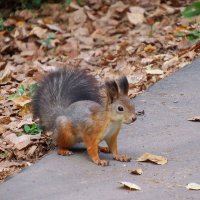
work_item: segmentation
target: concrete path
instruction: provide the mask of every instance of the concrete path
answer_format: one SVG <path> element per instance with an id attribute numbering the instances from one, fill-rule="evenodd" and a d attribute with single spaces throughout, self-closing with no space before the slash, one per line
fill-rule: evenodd
<path id="1" fill-rule="evenodd" d="M 138 119 L 133 125 L 125 126 L 121 132 L 119 139 L 119 151 L 131 156 L 134 158 L 130 163 L 121 163 L 116 161 L 112 161 L 111 156 L 103 154 L 101 156 L 110 160 L 110 167 L 99 167 L 90 162 L 87 153 L 82 149 L 76 150 L 75 155 L 70 157 L 57 156 L 55 152 L 51 153 L 37 163 L 18 174 L 4 183 L 0 185 L 0 199 L 3 200 L 100 200 L 118 200 L 122 199 L 151 200 L 159 199 L 166 200 L 200 200 L 200 191 L 188 191 L 184 186 L 191 182 L 195 182 L 200 183 L 200 123 L 190 122 L 186 120 L 195 115 L 200 115 L 200 58 L 188 66 L 171 76 L 159 82 L 142 95 L 138 96 L 135 100 L 137 110 L 144 110 L 146 115 L 138 117 Z M 149 163 L 139 163 L 134 160 L 145 152 L 148 152 L 167 157 L 169 161 L 166 165 L 162 166 Z M 142 187 L 142 191 L 130 191 L 121 188 L 119 182 L 121 181 L 128 181 L 133 182 Z M 144 175 L 138 176 L 129 174 L 128 169 L 142 168 L 144 171 Z"/>

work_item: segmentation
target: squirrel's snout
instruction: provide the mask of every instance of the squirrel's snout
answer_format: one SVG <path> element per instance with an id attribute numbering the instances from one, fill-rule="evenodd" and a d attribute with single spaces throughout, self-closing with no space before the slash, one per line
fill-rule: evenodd
<path id="1" fill-rule="evenodd" d="M 133 117 L 129 117 L 128 120 L 124 121 L 125 124 L 130 124 L 134 122 L 135 120 L 136 122 L 137 117 L 135 116 L 131 116 Z"/>
<path id="2" fill-rule="evenodd" d="M 132 122 L 136 121 L 137 117 L 135 116 L 133 117 L 132 118 Z"/>

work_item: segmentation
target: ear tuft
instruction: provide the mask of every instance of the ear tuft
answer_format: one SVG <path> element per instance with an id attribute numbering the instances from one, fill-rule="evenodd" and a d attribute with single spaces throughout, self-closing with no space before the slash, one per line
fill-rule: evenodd
<path id="1" fill-rule="evenodd" d="M 129 84 L 126 76 L 121 77 L 118 81 L 118 82 L 120 90 L 120 92 L 124 95 L 128 95 L 129 88 Z"/>
<path id="2" fill-rule="evenodd" d="M 113 103 L 115 100 L 119 98 L 119 92 L 117 84 L 113 79 L 112 81 L 108 81 L 105 83 L 106 87 L 107 94 L 109 101 L 109 103 Z"/>

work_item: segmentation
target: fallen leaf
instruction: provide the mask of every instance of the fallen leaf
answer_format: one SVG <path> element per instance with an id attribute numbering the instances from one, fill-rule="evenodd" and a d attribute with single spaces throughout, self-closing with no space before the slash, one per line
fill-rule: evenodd
<path id="1" fill-rule="evenodd" d="M 193 117 L 188 119 L 188 121 L 199 122 L 200 122 L 200 116 L 195 116 Z"/>
<path id="2" fill-rule="evenodd" d="M 0 172 L 5 171 L 3 170 L 8 170 L 6 169 L 13 166 L 17 166 L 17 167 L 26 165 L 26 163 L 25 162 L 17 163 L 19 162 L 9 161 L 3 161 L 5 162 L 1 162 L 0 168 Z"/>
<path id="3" fill-rule="evenodd" d="M 13 99 L 11 99 L 16 105 L 22 107 L 31 102 L 31 100 L 29 96 L 24 95 Z"/>
<path id="4" fill-rule="evenodd" d="M 132 190 L 142 190 L 140 189 L 142 188 L 137 185 L 133 183 L 129 182 L 121 182 L 119 183 L 123 185 L 123 186 Z"/>
<path id="5" fill-rule="evenodd" d="M 8 135 L 5 137 L 5 140 L 10 143 L 13 143 L 18 150 L 20 150 L 28 146 L 31 142 L 31 136 L 29 135 L 22 135 L 18 137 L 17 138 L 16 134 L 12 133 Z"/>
<path id="6" fill-rule="evenodd" d="M 35 26 L 30 33 L 30 35 L 36 35 L 38 38 L 42 39 L 40 38 L 44 38 L 45 34 L 46 36 L 47 30 L 48 29 L 45 29 Z"/>
<path id="7" fill-rule="evenodd" d="M 145 48 L 144 46 L 144 51 L 147 52 L 151 52 L 156 50 L 156 47 L 151 45 L 150 43 L 149 46 L 148 44 Z"/>
<path id="8" fill-rule="evenodd" d="M 14 68 L 14 66 L 9 62 L 8 62 L 5 68 L 5 69 L 0 71 L 0 83 L 6 82 L 8 78 L 10 78 L 12 72 Z"/>
<path id="9" fill-rule="evenodd" d="M 32 56 L 36 53 L 35 52 L 34 50 L 29 50 L 21 52 L 21 54 L 20 55 L 24 57 L 28 56 Z"/>
<path id="10" fill-rule="evenodd" d="M 31 135 L 30 134 L 30 139 L 33 140 L 39 140 L 41 137 L 41 133 L 37 133 L 39 134 Z"/>
<path id="11" fill-rule="evenodd" d="M 127 17 L 130 23 L 136 25 L 141 24 L 143 23 L 145 18 L 144 17 L 144 12 L 145 10 L 143 8 L 135 6 L 136 7 L 130 7 L 130 12 L 127 12 Z"/>
<path id="12" fill-rule="evenodd" d="M 31 125 L 29 124 L 33 124 L 32 117 L 31 115 L 25 115 L 24 117 L 23 115 L 23 120 L 19 123 L 18 124 L 18 128 L 21 128 L 23 125 L 27 124 Z"/>
<path id="13" fill-rule="evenodd" d="M 132 174 L 139 175 L 143 174 L 143 170 L 141 169 L 137 169 L 133 170 L 129 170 L 129 172 Z"/>
<path id="14" fill-rule="evenodd" d="M 115 4 L 111 5 L 111 9 L 112 9 L 120 13 L 124 12 L 128 7 L 129 6 L 125 4 L 121 1 L 117 1 Z"/>
<path id="15" fill-rule="evenodd" d="M 32 156 L 37 148 L 37 147 L 38 146 L 35 145 L 31 146 L 27 153 L 27 155 Z"/>
<path id="16" fill-rule="evenodd" d="M 150 69 L 146 70 L 147 75 L 148 74 L 155 75 L 162 75 L 164 72 L 162 70 L 158 69 Z"/>
<path id="17" fill-rule="evenodd" d="M 10 117 L 6 116 L 0 116 L 0 124 L 9 124 L 11 121 Z"/>
<path id="18" fill-rule="evenodd" d="M 18 114 L 19 116 L 24 117 L 26 115 L 30 114 L 31 112 L 31 105 L 29 104 L 25 104 L 20 110 Z"/>
<path id="19" fill-rule="evenodd" d="M 167 163 L 168 162 L 167 159 L 161 156 L 154 155 L 149 153 L 144 153 L 142 156 L 137 159 L 137 161 L 142 162 L 149 161 L 155 163 L 159 165 L 163 165 Z"/>
<path id="20" fill-rule="evenodd" d="M 25 26 L 25 22 L 23 21 L 18 21 L 18 23 L 17 21 L 15 25 L 18 27 L 22 27 Z"/>
<path id="21" fill-rule="evenodd" d="M 7 128 L 3 125 L 0 124 L 0 135 L 6 132 Z"/>
<path id="22" fill-rule="evenodd" d="M 176 65 L 179 60 L 179 58 L 180 57 L 176 56 L 171 59 L 164 62 L 162 66 L 162 69 L 166 70 L 170 68 L 171 66 Z"/>
<path id="23" fill-rule="evenodd" d="M 54 24 L 46 24 L 47 27 L 51 30 L 56 31 L 61 33 L 65 33 L 64 32 L 58 25 Z"/>
<path id="24" fill-rule="evenodd" d="M 189 190 L 200 190 L 200 184 L 194 183 L 190 183 L 185 187 Z"/>

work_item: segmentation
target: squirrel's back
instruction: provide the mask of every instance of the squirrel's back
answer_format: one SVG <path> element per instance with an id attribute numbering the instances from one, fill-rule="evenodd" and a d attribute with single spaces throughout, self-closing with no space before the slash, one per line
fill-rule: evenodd
<path id="1" fill-rule="evenodd" d="M 85 71 L 81 70 L 73 69 L 62 69 L 49 74 L 39 82 L 36 91 L 33 96 L 32 103 L 33 114 L 35 118 L 39 118 L 42 124 L 46 130 L 51 130 L 55 128 L 56 118 L 59 116 L 64 115 L 65 111 L 69 105 L 75 102 L 83 100 L 90 100 L 101 104 L 101 98 L 99 90 L 98 83 L 94 77 L 90 75 L 88 75 Z"/>

